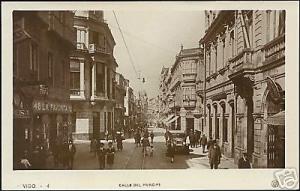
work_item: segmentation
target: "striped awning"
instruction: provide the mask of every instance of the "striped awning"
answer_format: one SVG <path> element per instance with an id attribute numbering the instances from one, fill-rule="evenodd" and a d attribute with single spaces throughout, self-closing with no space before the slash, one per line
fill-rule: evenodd
<path id="1" fill-rule="evenodd" d="M 274 115 L 268 117 L 264 120 L 266 124 L 271 125 L 284 126 L 285 124 L 285 111 L 282 111 Z"/>

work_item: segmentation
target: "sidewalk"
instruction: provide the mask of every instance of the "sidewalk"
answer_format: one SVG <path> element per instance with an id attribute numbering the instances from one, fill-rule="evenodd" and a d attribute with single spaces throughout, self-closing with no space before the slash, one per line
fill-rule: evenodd
<path id="1" fill-rule="evenodd" d="M 197 163 L 203 165 L 201 166 L 205 166 L 209 167 L 209 165 L 208 153 L 207 149 L 205 153 L 202 152 L 202 147 L 198 147 L 196 148 L 190 148 L 194 151 L 190 152 L 190 154 L 200 155 L 202 157 L 195 158 L 193 159 L 193 163 Z M 219 167 L 221 169 L 237 169 L 237 166 L 238 165 L 234 164 L 234 160 L 233 158 L 229 158 L 223 155 L 222 154 L 221 161 Z"/>

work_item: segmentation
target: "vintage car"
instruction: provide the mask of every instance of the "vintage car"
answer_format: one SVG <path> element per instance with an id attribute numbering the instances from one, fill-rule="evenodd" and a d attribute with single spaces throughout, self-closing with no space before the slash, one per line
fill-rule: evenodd
<path id="1" fill-rule="evenodd" d="M 189 149 L 187 145 L 185 143 L 185 132 L 180 130 L 169 130 L 169 132 L 170 140 L 174 143 L 175 147 L 175 152 L 178 153 L 189 154 Z"/>

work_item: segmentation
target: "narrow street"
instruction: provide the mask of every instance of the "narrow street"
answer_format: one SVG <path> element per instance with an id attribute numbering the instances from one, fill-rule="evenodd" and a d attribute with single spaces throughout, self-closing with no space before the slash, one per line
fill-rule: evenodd
<path id="1" fill-rule="evenodd" d="M 175 162 L 173 163 L 170 162 L 170 158 L 166 156 L 166 147 L 163 134 L 164 133 L 162 129 L 154 129 L 155 138 L 154 139 L 154 153 L 153 157 L 147 156 L 143 157 L 142 151 L 142 147 L 136 147 L 133 138 L 127 139 L 123 141 L 123 151 L 116 151 L 114 164 L 112 168 L 115 169 L 139 170 L 152 169 L 208 169 L 209 167 L 207 153 L 202 153 L 202 147 L 192 148 L 190 155 L 183 155 L 181 154 L 175 155 Z M 76 151 L 74 162 L 74 170 L 97 170 L 99 166 L 98 165 L 97 157 L 92 153 L 90 151 L 90 145 L 89 141 L 78 141 L 75 142 L 77 153 Z M 233 163 L 232 159 L 229 159 L 222 157 L 220 166 L 219 167 L 220 169 L 233 168 L 237 168 Z M 52 165 L 51 159 L 49 159 L 48 164 L 48 169 L 55 169 Z M 114 145 L 116 149 L 116 144 L 114 144 Z M 107 143 L 104 144 L 107 146 Z"/>

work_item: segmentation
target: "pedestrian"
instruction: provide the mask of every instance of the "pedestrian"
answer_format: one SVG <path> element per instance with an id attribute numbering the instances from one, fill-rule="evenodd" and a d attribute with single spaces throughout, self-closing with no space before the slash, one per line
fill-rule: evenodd
<path id="1" fill-rule="evenodd" d="M 189 150 L 190 143 L 191 145 L 190 136 L 188 134 L 186 137 L 186 145 Z"/>
<path id="2" fill-rule="evenodd" d="M 121 150 L 122 152 L 123 148 L 123 144 L 122 143 L 123 139 L 121 133 L 122 132 L 117 132 L 116 141 L 117 139 L 117 150 L 120 151 Z"/>
<path id="3" fill-rule="evenodd" d="M 64 169 L 68 169 L 69 155 L 68 149 L 69 145 L 68 147 L 68 142 L 66 141 L 64 141 L 62 145 L 61 153 L 61 157 L 62 163 Z"/>
<path id="4" fill-rule="evenodd" d="M 106 149 L 104 148 L 104 144 L 100 142 L 99 145 L 99 149 L 98 147 L 97 153 L 98 159 L 99 169 L 104 169 L 105 167 L 105 163 Z"/>
<path id="5" fill-rule="evenodd" d="M 28 152 L 26 149 L 23 154 L 23 155 L 20 160 L 19 169 L 23 170 L 30 169 L 31 167 L 31 163 L 29 161 Z"/>
<path id="6" fill-rule="evenodd" d="M 151 140 L 152 145 L 153 144 L 154 136 L 154 134 L 152 130 L 150 134 Z"/>
<path id="7" fill-rule="evenodd" d="M 207 143 L 207 149 L 208 151 L 210 147 L 213 143 L 213 141 L 212 137 L 210 137 Z"/>
<path id="8" fill-rule="evenodd" d="M 72 140 L 69 140 L 68 149 L 68 155 L 67 153 L 68 161 L 68 169 L 73 169 L 73 167 L 74 157 L 76 152 L 76 148 Z"/>
<path id="9" fill-rule="evenodd" d="M 114 164 L 114 160 L 115 148 L 113 147 L 113 143 L 111 142 L 108 143 L 107 154 L 107 163 L 108 169 L 112 169 L 112 165 Z"/>
<path id="10" fill-rule="evenodd" d="M 175 153 L 175 147 L 174 143 L 170 142 L 168 143 L 168 147 L 167 151 L 168 155 L 171 159 L 171 163 L 175 162 L 174 161 Z"/>
<path id="11" fill-rule="evenodd" d="M 46 167 L 47 152 L 44 146 L 40 146 L 40 164 L 42 169 L 45 169 Z"/>
<path id="12" fill-rule="evenodd" d="M 108 134 L 109 136 L 107 129 L 105 133 L 106 141 L 108 141 Z"/>
<path id="13" fill-rule="evenodd" d="M 251 168 L 251 165 L 249 160 L 247 156 L 247 153 L 243 153 L 242 157 L 239 159 L 238 164 L 238 168 L 240 169 L 244 169 Z"/>
<path id="14" fill-rule="evenodd" d="M 205 153 L 205 148 L 207 144 L 207 136 L 206 138 L 205 134 L 203 134 L 200 140 L 200 145 L 201 143 L 203 153 Z"/>
<path id="15" fill-rule="evenodd" d="M 137 136 L 137 141 L 138 147 L 141 147 L 141 135 L 140 131 L 138 131 Z"/>
<path id="16" fill-rule="evenodd" d="M 93 151 L 95 158 L 97 154 L 97 149 L 99 148 L 99 144 L 97 139 L 94 138 L 92 141 L 93 141 L 92 144 L 92 153 Z"/>
<path id="17" fill-rule="evenodd" d="M 209 152 L 208 156 L 211 170 L 212 169 L 218 169 L 218 165 L 220 164 L 221 154 L 220 147 L 218 146 L 216 141 L 215 140 L 211 143 L 213 144 L 209 147 Z"/>
<path id="18" fill-rule="evenodd" d="M 194 148 L 195 146 L 195 136 L 193 132 L 194 131 L 191 131 L 190 136 L 190 140 L 191 148 Z"/>
<path id="19" fill-rule="evenodd" d="M 168 131 L 166 131 L 164 135 L 166 144 L 167 146 L 168 140 Z"/>

